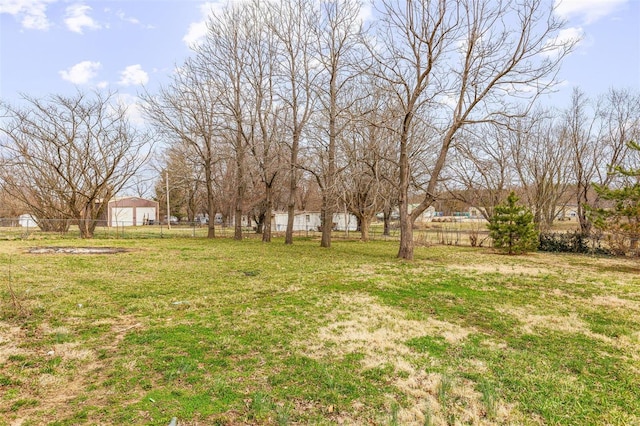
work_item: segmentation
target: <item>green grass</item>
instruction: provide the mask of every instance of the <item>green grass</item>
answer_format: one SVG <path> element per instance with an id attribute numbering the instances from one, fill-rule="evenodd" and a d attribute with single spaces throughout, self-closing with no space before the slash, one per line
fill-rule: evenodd
<path id="1" fill-rule="evenodd" d="M 167 425 L 173 416 L 186 424 L 508 424 L 640 424 L 640 281 L 637 260 L 565 255 L 537 254 L 515 257 L 493 254 L 490 250 L 453 247 L 417 248 L 415 262 L 396 260 L 397 242 L 337 241 L 330 250 L 320 248 L 317 240 L 298 238 L 293 246 L 248 240 L 190 238 L 77 240 L 50 236 L 43 240 L 5 240 L 0 248 L 0 426 L 22 421 L 22 425 L 131 424 Z M 27 254 L 30 246 L 110 246 L 127 250 L 113 255 Z"/>

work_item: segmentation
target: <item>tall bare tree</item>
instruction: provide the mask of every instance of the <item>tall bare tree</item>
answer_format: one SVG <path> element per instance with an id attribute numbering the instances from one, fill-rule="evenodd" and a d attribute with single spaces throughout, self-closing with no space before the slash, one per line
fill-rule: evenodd
<path id="1" fill-rule="evenodd" d="M 242 240 L 242 224 L 245 196 L 248 183 L 247 170 L 247 154 L 252 136 L 253 118 L 248 110 L 255 101 L 245 71 L 246 64 L 250 62 L 250 44 L 253 39 L 252 34 L 256 29 L 256 24 L 253 20 L 254 4 L 246 4 L 230 5 L 220 11 L 210 14 L 207 24 L 208 31 L 205 40 L 194 47 L 195 53 L 194 62 L 208 83 L 217 87 L 219 95 L 217 112 L 225 129 L 222 135 L 230 147 L 235 161 L 234 166 L 234 239 Z"/>
<path id="2" fill-rule="evenodd" d="M 383 71 L 379 77 L 385 80 L 397 98 L 402 118 L 397 132 L 400 170 L 399 193 L 401 239 L 398 258 L 413 259 L 413 239 L 412 224 L 435 200 L 441 173 L 447 162 L 447 156 L 459 129 L 470 124 L 494 120 L 509 113 L 505 104 L 507 96 L 528 93 L 530 101 L 538 93 L 553 84 L 554 76 L 562 59 L 573 47 L 575 40 L 564 41 L 557 37 L 563 23 L 556 20 L 549 2 L 541 0 L 526 0 L 515 2 L 497 2 L 493 0 L 408 0 L 402 4 L 389 0 L 381 0 L 378 40 L 373 50 Z M 440 135 L 437 153 L 429 170 L 430 178 L 422 191 L 422 202 L 409 213 L 409 192 L 412 176 L 409 157 L 411 141 L 420 135 L 414 133 L 415 118 L 425 114 L 427 109 L 433 118 L 431 122 Z"/>
<path id="3" fill-rule="evenodd" d="M 276 90 L 276 76 L 278 71 L 277 54 L 277 40 L 274 33 L 269 28 L 269 23 L 273 21 L 273 8 L 267 7 L 256 1 L 249 11 L 251 20 L 254 24 L 253 28 L 249 28 L 247 46 L 249 50 L 244 70 L 248 82 L 246 90 L 252 90 L 253 108 L 249 113 L 251 128 L 249 144 L 249 150 L 263 194 L 261 198 L 256 204 L 258 231 L 262 231 L 262 242 L 271 242 L 271 223 L 276 185 L 281 183 L 282 165 L 286 160 L 283 155 L 285 134 L 283 121 L 285 117 L 285 109 L 280 103 L 280 99 Z"/>
<path id="4" fill-rule="evenodd" d="M 137 172 L 147 159 L 150 151 L 150 138 L 130 125 L 125 107 L 118 103 L 115 94 L 87 93 L 79 92 L 72 96 L 52 95 L 42 100 L 24 95 L 24 107 L 2 104 L 2 116 L 7 117 L 0 127 L 0 131 L 5 137 L 0 140 L 0 147 L 4 162 L 0 175 L 4 191 L 26 204 L 36 216 L 39 226 L 47 229 L 47 219 L 58 219 L 63 231 L 71 221 L 77 222 L 82 238 L 92 238 L 98 221 L 105 211 L 109 200 L 122 189 Z"/>
<path id="5" fill-rule="evenodd" d="M 210 82 L 205 74 L 200 73 L 197 65 L 190 58 L 174 73 L 172 82 L 166 87 L 161 88 L 156 96 L 146 92 L 142 97 L 145 102 L 143 106 L 146 115 L 157 129 L 167 143 L 183 146 L 193 156 L 191 161 L 198 163 L 203 171 L 207 198 L 207 210 L 209 218 L 208 231 L 208 238 L 215 238 L 215 218 L 221 199 L 217 196 L 221 180 L 216 178 L 223 171 L 219 170 L 229 155 L 222 143 L 222 136 L 225 126 L 219 113 L 219 88 Z"/>
<path id="6" fill-rule="evenodd" d="M 564 132 L 572 151 L 573 176 L 576 194 L 577 214 L 582 234 L 589 234 L 592 226 L 587 209 L 600 207 L 600 194 L 593 190 L 593 184 L 604 187 L 609 185 L 614 175 L 609 172 L 624 163 L 628 149 L 628 142 L 637 139 L 640 135 L 640 93 L 629 89 L 612 89 L 595 101 L 588 98 L 578 87 L 573 90 L 570 106 L 563 112 Z"/>
<path id="7" fill-rule="evenodd" d="M 360 11 L 360 2 L 356 0 L 321 1 L 319 14 L 320 19 L 316 28 L 318 44 L 317 55 L 321 65 L 321 71 L 316 82 L 319 110 L 315 121 L 318 131 L 311 144 L 314 161 L 309 162 L 308 170 L 316 177 L 322 196 L 321 219 L 322 226 L 321 247 L 330 247 L 334 213 L 337 209 L 339 172 L 338 166 L 339 144 L 347 126 L 355 119 L 351 108 L 362 94 L 361 86 L 357 80 L 365 68 L 363 63 L 365 59 Z"/>
<path id="8" fill-rule="evenodd" d="M 300 176 L 298 157 L 305 129 L 313 113 L 315 100 L 313 90 L 319 70 L 315 53 L 316 39 L 314 28 L 319 19 L 316 4 L 313 0 L 274 2 L 270 27 L 278 42 L 278 47 L 276 59 L 280 65 L 276 80 L 276 88 L 280 100 L 287 110 L 285 124 L 288 134 L 287 141 L 290 154 L 288 167 L 289 181 L 289 198 L 287 208 L 288 218 L 285 239 L 285 244 L 293 244 L 293 229 L 298 183 Z"/>
<path id="9" fill-rule="evenodd" d="M 515 170 L 518 177 L 518 185 L 522 190 L 522 199 L 532 211 L 535 225 L 539 230 L 544 231 L 550 229 L 558 213 L 566 203 L 571 176 L 570 148 L 564 133 L 559 127 L 549 111 L 538 111 L 526 117 L 516 119 L 509 134 Z"/>
<path id="10" fill-rule="evenodd" d="M 359 87 L 371 95 L 355 101 L 351 108 L 352 114 L 342 142 L 341 151 L 343 155 L 344 171 L 340 177 L 341 194 L 349 212 L 356 216 L 360 228 L 362 241 L 368 241 L 370 224 L 377 213 L 393 204 L 391 198 L 397 182 L 397 167 L 395 147 L 393 138 L 394 134 L 391 129 L 394 115 L 384 96 L 384 91 L 376 90 L 372 87 L 371 81 L 364 80 Z"/>

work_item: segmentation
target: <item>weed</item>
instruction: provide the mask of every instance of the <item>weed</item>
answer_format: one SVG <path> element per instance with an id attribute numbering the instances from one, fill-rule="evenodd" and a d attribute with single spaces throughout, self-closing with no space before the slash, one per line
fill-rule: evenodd
<path id="1" fill-rule="evenodd" d="M 287 402 L 287 403 L 280 405 L 276 406 L 276 421 L 279 426 L 285 426 L 290 424 L 291 418 L 291 412 L 293 408 L 291 404 Z"/>
<path id="2" fill-rule="evenodd" d="M 431 410 L 429 406 L 427 405 L 425 408 L 423 415 L 424 415 L 424 419 L 423 426 L 432 426 L 433 424 L 433 422 Z"/>
<path id="3" fill-rule="evenodd" d="M 453 379 L 447 374 L 442 374 L 439 382 L 437 388 L 437 396 L 439 403 L 446 407 L 453 385 Z"/>
<path id="4" fill-rule="evenodd" d="M 478 385 L 479 390 L 481 394 L 481 399 L 484 406 L 486 412 L 486 416 L 490 419 L 494 419 L 496 415 L 497 397 L 496 391 L 493 385 L 489 381 L 485 380 L 481 380 Z"/>
<path id="5" fill-rule="evenodd" d="M 252 394 L 250 403 L 249 407 L 250 411 L 250 418 L 258 420 L 262 418 L 269 412 L 273 409 L 273 403 L 269 395 L 261 391 L 257 391 Z"/>
<path id="6" fill-rule="evenodd" d="M 399 425 L 398 416 L 400 407 L 399 404 L 395 401 L 393 401 L 391 405 L 391 409 L 389 425 L 392 426 L 397 426 Z"/>
<path id="7" fill-rule="evenodd" d="M 10 316 L 21 318 L 28 316 L 28 313 L 19 297 L 18 296 L 14 288 L 13 281 L 13 276 L 12 272 L 13 264 L 13 257 L 11 254 L 8 258 L 8 263 L 6 284 L 11 300 L 11 304 L 9 310 Z"/>

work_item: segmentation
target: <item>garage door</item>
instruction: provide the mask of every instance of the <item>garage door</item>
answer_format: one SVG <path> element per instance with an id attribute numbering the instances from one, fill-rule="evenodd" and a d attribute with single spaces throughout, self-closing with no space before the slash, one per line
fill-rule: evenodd
<path id="1" fill-rule="evenodd" d="M 111 213 L 111 226 L 131 226 L 134 224 L 133 217 L 133 207 L 113 207 Z"/>
<path id="2" fill-rule="evenodd" d="M 149 219 L 155 221 L 156 215 L 156 211 L 155 207 L 138 207 L 136 210 L 136 225 L 143 225 L 145 219 Z"/>

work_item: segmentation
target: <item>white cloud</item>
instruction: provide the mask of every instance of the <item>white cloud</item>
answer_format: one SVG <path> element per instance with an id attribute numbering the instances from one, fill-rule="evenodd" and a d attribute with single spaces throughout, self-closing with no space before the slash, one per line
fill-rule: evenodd
<path id="1" fill-rule="evenodd" d="M 584 25 L 588 25 L 614 12 L 622 5 L 630 0 L 555 0 L 554 5 L 556 14 L 563 19 L 578 18 Z"/>
<path id="2" fill-rule="evenodd" d="M 548 40 L 545 44 L 545 48 L 544 55 L 549 57 L 554 56 L 562 52 L 562 47 L 574 43 L 579 46 L 584 38 L 584 30 L 580 27 L 571 27 L 560 30 L 555 38 Z"/>
<path id="3" fill-rule="evenodd" d="M 93 30 L 102 28 L 92 17 L 88 16 L 92 9 L 90 6 L 78 3 L 67 7 L 64 21 L 70 31 L 72 31 L 81 34 L 83 33 L 83 28 L 87 28 Z"/>
<path id="4" fill-rule="evenodd" d="M 46 30 L 50 28 L 51 24 L 46 15 L 47 4 L 58 0 L 2 0 L 0 3 L 0 14 L 5 13 L 9 14 L 20 20 L 21 24 L 25 29 Z"/>
<path id="5" fill-rule="evenodd" d="M 193 46 L 198 44 L 200 40 L 201 40 L 206 36 L 207 32 L 207 28 L 206 21 L 191 23 L 187 32 L 183 38 L 183 41 L 189 46 Z"/>
<path id="6" fill-rule="evenodd" d="M 142 68 L 140 64 L 127 66 L 121 73 L 121 78 L 119 84 L 126 86 L 137 85 L 143 85 L 147 83 L 149 79 L 148 74 Z"/>
<path id="7" fill-rule="evenodd" d="M 99 62 L 83 61 L 71 67 L 67 70 L 60 71 L 59 73 L 63 79 L 77 85 L 87 84 L 97 75 L 98 71 L 102 66 Z"/>
<path id="8" fill-rule="evenodd" d="M 221 1 L 217 2 L 207 2 L 201 5 L 200 8 L 202 16 L 202 20 L 197 22 L 191 23 L 188 30 L 183 39 L 186 45 L 190 47 L 198 45 L 207 34 L 207 21 L 212 12 L 214 13 L 223 9 L 225 3 Z"/>
<path id="9" fill-rule="evenodd" d="M 122 11 L 121 10 L 116 13 L 116 15 L 120 20 L 136 25 L 140 24 L 140 21 L 136 18 L 128 16 Z"/>

